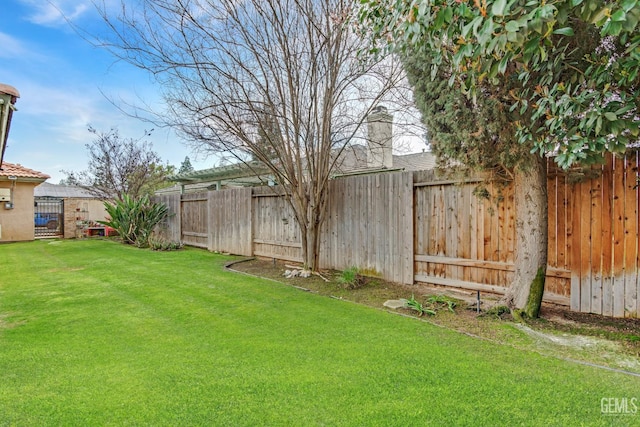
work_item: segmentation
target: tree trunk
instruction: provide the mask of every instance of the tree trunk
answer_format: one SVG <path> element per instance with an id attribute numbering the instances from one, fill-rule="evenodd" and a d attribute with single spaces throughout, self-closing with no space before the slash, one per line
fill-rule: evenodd
<path id="1" fill-rule="evenodd" d="M 326 193 L 327 189 L 310 188 L 308 183 L 298 189 L 288 200 L 294 211 L 301 235 L 302 257 L 305 269 L 317 271 L 319 267 L 320 237 L 321 230 L 327 210 Z"/>
<path id="2" fill-rule="evenodd" d="M 518 168 L 515 173 L 515 213 L 516 217 L 515 268 L 514 280 L 505 297 L 506 304 L 518 314 L 523 314 L 530 318 L 534 318 L 538 316 L 543 296 L 547 262 L 548 238 L 548 207 L 546 173 L 546 159 L 537 157 L 527 169 Z"/>
<path id="3" fill-rule="evenodd" d="M 319 228 L 313 224 L 309 224 L 306 231 L 306 251 L 304 251 L 304 263 L 306 268 L 312 271 L 316 271 L 318 269 L 319 249 L 318 250 L 319 242 Z"/>

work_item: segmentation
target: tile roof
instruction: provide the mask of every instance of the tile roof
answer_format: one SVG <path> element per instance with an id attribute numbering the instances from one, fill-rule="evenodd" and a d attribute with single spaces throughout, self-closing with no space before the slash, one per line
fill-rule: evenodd
<path id="1" fill-rule="evenodd" d="M 50 178 L 50 176 L 41 172 L 27 168 L 19 164 L 15 164 L 6 162 L 3 162 L 0 171 L 0 178 L 7 178 L 10 176 L 14 176 L 20 179 L 21 178 L 41 180 L 43 181 Z"/>

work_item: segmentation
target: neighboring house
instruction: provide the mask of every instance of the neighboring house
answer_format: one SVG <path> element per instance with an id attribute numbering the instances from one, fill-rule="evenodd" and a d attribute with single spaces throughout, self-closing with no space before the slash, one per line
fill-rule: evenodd
<path id="1" fill-rule="evenodd" d="M 25 167 L 18 164 L 3 162 L 0 168 L 0 242 L 23 241 L 34 240 L 34 188 L 50 177 L 45 174 Z"/>
<path id="2" fill-rule="evenodd" d="M 434 154 L 428 151 L 399 155 L 390 154 L 391 162 L 386 166 L 380 165 L 371 161 L 372 153 L 368 146 L 362 145 L 354 145 L 346 148 L 343 152 L 342 157 L 337 164 L 333 174 L 334 177 L 361 174 L 367 174 L 394 171 L 410 171 L 431 170 L 436 168 L 436 159 Z M 390 146 L 387 150 L 391 151 Z"/>
<path id="3" fill-rule="evenodd" d="M 367 145 L 352 145 L 345 148 L 338 159 L 333 176 L 376 173 L 392 171 L 408 171 L 431 170 L 436 167 L 436 159 L 434 154 L 424 150 L 420 153 L 415 153 L 400 155 L 393 155 L 393 116 L 387 112 L 385 107 L 379 106 L 367 117 L 367 126 L 368 140 Z"/>
<path id="4" fill-rule="evenodd" d="M 65 238 L 78 238 L 84 235 L 86 227 L 94 224 L 98 221 L 104 221 L 107 216 L 103 201 L 81 187 L 75 186 L 57 185 L 44 182 L 35 188 L 35 202 L 37 203 L 36 210 L 41 206 L 43 207 L 41 214 L 43 223 L 47 220 L 57 205 L 59 205 L 63 224 L 57 231 Z M 36 224 L 39 218 L 36 216 Z M 46 229 L 41 232 L 47 233 Z"/>
<path id="5" fill-rule="evenodd" d="M 436 167 L 436 159 L 433 153 L 426 151 L 403 155 L 394 155 L 392 144 L 392 128 L 393 116 L 383 107 L 377 107 L 367 120 L 367 127 L 369 138 L 368 145 L 358 144 L 353 144 L 346 147 L 340 153 L 332 174 L 333 177 L 394 171 L 408 171 L 431 170 Z M 259 186 L 272 181 L 269 169 L 257 162 L 253 162 L 246 164 L 241 163 L 191 172 L 174 176 L 169 179 L 178 184 L 174 186 L 160 190 L 155 194 L 188 193 L 232 187 L 245 186 Z"/>

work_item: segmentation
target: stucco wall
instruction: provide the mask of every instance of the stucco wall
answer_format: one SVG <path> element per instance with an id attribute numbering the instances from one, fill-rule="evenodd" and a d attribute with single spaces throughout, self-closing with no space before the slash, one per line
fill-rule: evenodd
<path id="1" fill-rule="evenodd" d="M 34 240 L 34 188 L 40 182 L 16 182 L 13 193 L 13 209 L 5 209 L 5 202 L 0 202 L 0 242 L 19 241 L 25 241 Z M 11 181 L 0 181 L 0 188 L 11 188 Z"/>
<path id="2" fill-rule="evenodd" d="M 82 230 L 83 226 L 81 222 L 92 222 L 105 220 L 107 214 L 102 201 L 94 199 L 69 198 L 64 200 L 64 216 L 65 220 L 64 227 L 64 238 L 75 238 L 82 237 Z"/>

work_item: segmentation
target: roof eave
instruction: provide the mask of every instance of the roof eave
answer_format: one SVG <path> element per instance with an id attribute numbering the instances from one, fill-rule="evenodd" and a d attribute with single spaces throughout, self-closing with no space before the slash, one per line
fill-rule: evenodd
<path id="1" fill-rule="evenodd" d="M 18 182 L 41 183 L 50 178 L 48 177 L 44 177 L 40 178 L 34 177 L 16 177 L 16 179 L 10 179 L 6 176 L 0 176 L 0 181 L 4 182 L 5 181 L 9 182 L 13 181 Z"/>

